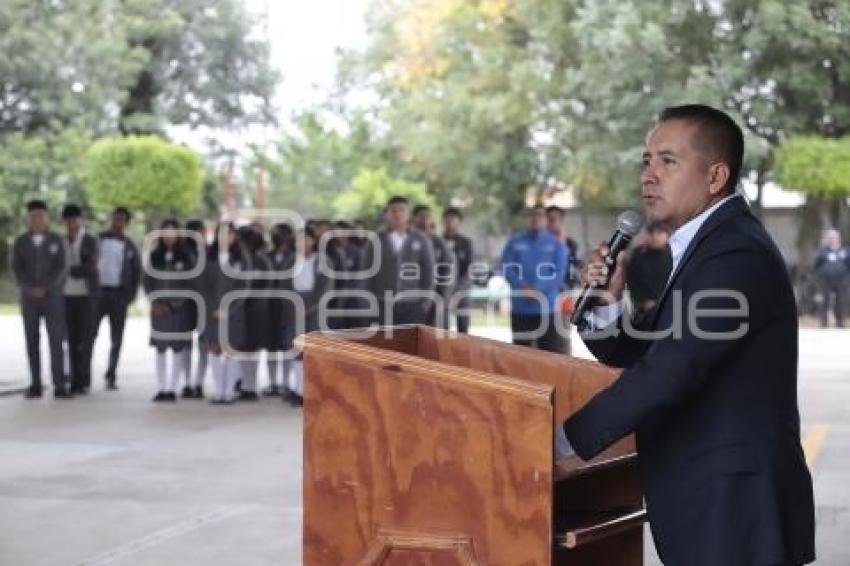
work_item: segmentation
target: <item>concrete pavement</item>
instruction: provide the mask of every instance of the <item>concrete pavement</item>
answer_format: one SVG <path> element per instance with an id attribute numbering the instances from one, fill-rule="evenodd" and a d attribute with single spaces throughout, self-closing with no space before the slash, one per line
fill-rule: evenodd
<path id="1" fill-rule="evenodd" d="M 29 403 L 19 396 L 0 397 L 0 566 L 116 565 L 294 565 L 300 563 L 301 475 L 301 412 L 272 399 L 222 408 L 198 401 L 180 401 L 175 406 L 150 403 L 155 387 L 151 350 L 147 346 L 147 327 L 145 319 L 130 319 L 117 392 L 103 391 L 102 376 L 106 353 L 106 326 L 96 351 L 95 388 L 89 397 L 57 402 L 49 396 Z M 842 566 L 850 563 L 847 541 L 850 530 L 850 408 L 850 332 L 806 330 L 801 337 L 801 404 L 806 444 L 812 460 L 818 504 L 819 565 Z M 14 317 L 0 317 L 0 355 L 6 380 L 14 382 L 27 374 L 20 322 Z M 508 338 L 507 329 L 481 327 L 477 332 L 496 338 Z M 647 564 L 657 564 L 649 548 Z"/>

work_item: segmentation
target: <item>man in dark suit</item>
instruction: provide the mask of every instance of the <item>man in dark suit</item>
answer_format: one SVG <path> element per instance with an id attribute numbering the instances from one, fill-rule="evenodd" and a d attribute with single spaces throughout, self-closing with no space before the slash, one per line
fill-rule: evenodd
<path id="1" fill-rule="evenodd" d="M 607 288 L 606 304 L 595 308 L 591 317 L 592 331 L 583 335 L 594 354 L 606 364 L 625 368 L 617 381 L 576 412 L 564 425 L 565 434 L 577 455 L 588 460 L 625 435 L 636 432 L 648 514 L 659 555 L 666 564 L 676 566 L 794 566 L 814 561 L 814 509 L 811 478 L 801 449 L 797 391 L 797 316 L 793 292 L 782 257 L 767 232 L 735 190 L 743 158 L 743 137 L 740 129 L 728 115 L 706 106 L 694 105 L 666 109 L 647 138 L 641 177 L 642 195 L 649 222 L 663 223 L 671 233 L 672 272 L 654 312 L 640 329 L 657 335 L 638 334 L 619 305 L 624 285 L 623 254 L 610 278 L 603 263 L 595 262 L 586 270 L 585 281 Z"/>
<path id="2" fill-rule="evenodd" d="M 397 196 L 390 199 L 385 210 L 386 228 L 377 233 L 378 247 L 370 238 L 364 248 L 362 270 L 368 271 L 372 268 L 377 268 L 373 276 L 363 280 L 363 289 L 377 300 L 379 314 L 378 323 L 382 325 L 426 324 L 431 308 L 439 299 L 435 291 L 434 264 L 434 254 L 430 237 L 409 225 L 410 210 L 408 201 L 405 197 Z"/>
<path id="3" fill-rule="evenodd" d="M 68 204 L 63 208 L 62 217 L 66 227 L 66 244 L 69 251 L 69 273 L 64 285 L 65 306 L 68 329 L 68 337 L 72 392 L 76 394 L 87 394 L 91 385 L 91 362 L 98 308 L 99 277 L 98 266 L 99 252 L 97 238 L 87 231 L 82 220 L 82 210 L 78 205 Z"/>

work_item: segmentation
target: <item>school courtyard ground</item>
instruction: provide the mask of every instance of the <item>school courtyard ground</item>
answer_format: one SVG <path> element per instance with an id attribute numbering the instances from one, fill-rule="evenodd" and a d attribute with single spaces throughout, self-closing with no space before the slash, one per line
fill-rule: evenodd
<path id="1" fill-rule="evenodd" d="M 27 401 L 17 392 L 28 372 L 20 320 L 11 314 L 0 317 L 0 529 L 0 564 L 7 566 L 146 565 L 209 566 L 298 565 L 301 557 L 301 411 L 271 399 L 223 408 L 192 400 L 169 405 L 150 403 L 155 387 L 151 350 L 147 346 L 146 319 L 131 318 L 127 331 L 117 393 L 102 389 L 106 328 L 96 349 L 95 386 L 88 397 L 55 402 L 49 394 L 39 401 Z M 850 563 L 850 367 L 850 330 L 804 330 L 801 334 L 800 393 L 804 443 L 815 481 L 817 503 L 819 566 L 845 566 Z M 499 339 L 509 338 L 505 327 L 475 327 L 476 333 Z M 647 565 L 659 564 L 649 543 Z"/>

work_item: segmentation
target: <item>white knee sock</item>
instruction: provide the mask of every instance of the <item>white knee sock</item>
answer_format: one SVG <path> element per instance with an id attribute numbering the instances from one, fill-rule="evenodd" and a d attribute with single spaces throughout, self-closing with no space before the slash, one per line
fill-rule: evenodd
<path id="1" fill-rule="evenodd" d="M 182 366 L 182 370 L 185 377 L 185 387 L 192 387 L 192 374 L 191 370 L 192 362 L 192 346 L 184 348 L 180 353 L 181 355 Z M 176 354 L 174 358 L 177 358 Z M 175 388 L 177 385 L 175 382 Z"/>
<path id="2" fill-rule="evenodd" d="M 292 370 L 295 359 L 287 358 L 282 361 L 282 386 L 290 391 L 294 391 L 293 376 L 293 372 Z"/>
<path id="3" fill-rule="evenodd" d="M 156 371 L 159 389 L 160 393 L 166 391 L 167 383 L 167 375 L 166 371 L 167 367 L 167 350 L 161 352 L 157 349 L 155 358 L 156 366 Z"/>
<path id="4" fill-rule="evenodd" d="M 274 358 L 275 353 L 269 352 L 267 360 L 267 368 L 268 372 L 269 384 L 272 388 L 278 387 L 278 373 L 280 365 L 280 361 Z"/>
<path id="5" fill-rule="evenodd" d="M 214 385 L 213 400 L 219 401 L 224 399 L 225 391 L 225 359 L 220 355 L 210 355 L 209 362 L 211 367 Z"/>
<path id="6" fill-rule="evenodd" d="M 184 348 L 180 351 L 174 351 L 172 355 L 171 378 L 167 392 L 175 392 L 179 384 L 181 374 L 185 372 L 187 367 L 187 359 L 190 355 L 190 351 Z"/>
<path id="7" fill-rule="evenodd" d="M 234 400 L 236 380 L 239 380 L 241 373 L 241 365 L 239 360 L 229 357 L 225 357 L 225 379 L 223 396 L 223 400 L 230 401 Z"/>
<path id="8" fill-rule="evenodd" d="M 248 392 L 256 392 L 257 386 L 258 359 L 255 358 L 241 361 L 242 375 L 241 391 Z M 255 356 L 259 356 L 258 352 Z"/>
<path id="9" fill-rule="evenodd" d="M 299 360 L 293 360 L 293 391 L 299 396 L 303 397 L 304 391 L 304 382 L 303 363 Z"/>
<path id="10" fill-rule="evenodd" d="M 194 387 L 202 387 L 207 369 L 209 354 L 208 350 L 204 346 L 199 346 L 198 351 L 197 365 L 194 377 Z"/>

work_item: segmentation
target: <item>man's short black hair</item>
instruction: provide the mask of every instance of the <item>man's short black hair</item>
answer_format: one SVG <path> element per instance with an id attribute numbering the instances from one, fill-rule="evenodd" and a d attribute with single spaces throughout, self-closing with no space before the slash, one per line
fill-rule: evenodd
<path id="1" fill-rule="evenodd" d="M 63 219 L 72 218 L 80 218 L 82 215 L 82 211 L 81 207 L 75 204 L 70 203 L 65 205 L 62 211 L 62 215 L 61 215 Z"/>
<path id="2" fill-rule="evenodd" d="M 205 227 L 204 221 L 200 219 L 191 219 L 186 222 L 185 227 L 186 230 L 202 233 L 204 231 Z"/>
<path id="3" fill-rule="evenodd" d="M 37 210 L 42 210 L 47 211 L 48 209 L 46 202 L 43 200 L 38 199 L 34 199 L 26 202 L 26 210 L 29 212 Z"/>
<path id="4" fill-rule="evenodd" d="M 426 211 L 430 212 L 430 207 L 427 205 L 423 204 L 419 204 L 414 207 L 412 211 L 412 215 L 415 216 L 417 215 L 421 212 Z"/>
<path id="5" fill-rule="evenodd" d="M 129 210 L 126 207 L 120 206 L 113 209 L 113 214 L 120 214 L 124 216 L 127 223 L 131 222 L 132 216 Z"/>
<path id="6" fill-rule="evenodd" d="M 395 204 L 400 204 L 409 205 L 409 200 L 403 196 L 397 195 L 390 198 L 387 203 L 387 208 Z"/>
<path id="7" fill-rule="evenodd" d="M 443 218 L 447 218 L 453 216 L 461 220 L 465 218 L 462 210 L 458 207 L 450 206 L 445 209 L 443 214 Z"/>
<path id="8" fill-rule="evenodd" d="M 546 210 L 547 214 L 550 213 L 556 213 L 559 217 L 563 219 L 565 217 L 566 211 L 560 207 L 559 207 L 555 205 L 551 205 L 546 207 Z"/>
<path id="9" fill-rule="evenodd" d="M 720 159 L 728 165 L 730 170 L 730 177 L 726 186 L 729 193 L 733 192 L 739 180 L 743 163 L 744 145 L 743 133 L 741 129 L 729 115 L 722 111 L 703 104 L 691 104 L 665 108 L 659 116 L 658 122 L 674 120 L 682 120 L 696 125 L 699 131 L 694 142 L 694 146 L 710 155 L 712 159 Z"/>

